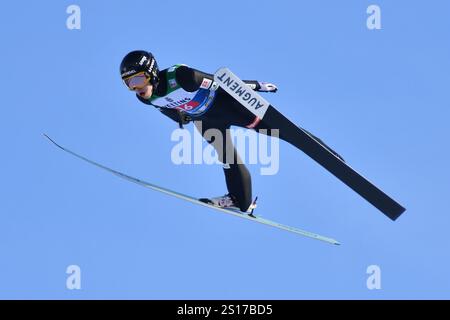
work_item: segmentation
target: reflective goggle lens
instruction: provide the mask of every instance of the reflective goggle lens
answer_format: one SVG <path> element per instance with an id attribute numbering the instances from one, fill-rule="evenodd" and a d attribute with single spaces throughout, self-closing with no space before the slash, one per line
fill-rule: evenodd
<path id="1" fill-rule="evenodd" d="M 150 79 L 151 78 L 146 77 L 144 73 L 140 73 L 128 78 L 123 80 L 129 89 L 133 90 L 142 88 L 149 83 Z"/>

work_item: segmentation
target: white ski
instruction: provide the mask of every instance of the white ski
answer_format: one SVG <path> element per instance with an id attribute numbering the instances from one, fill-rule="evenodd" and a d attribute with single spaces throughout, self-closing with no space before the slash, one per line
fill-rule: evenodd
<path id="1" fill-rule="evenodd" d="M 146 182 L 110 168 L 86 158 L 68 149 L 61 146 L 48 136 L 44 134 L 45 137 L 56 146 L 66 152 L 95 166 L 101 168 L 122 178 L 153 190 L 173 196 L 187 201 L 192 203 L 213 209 L 241 218 L 267 225 L 294 233 L 307 237 L 326 242 L 331 244 L 338 245 L 341 243 L 331 238 L 326 237 L 313 233 L 289 226 L 285 225 L 256 216 L 249 216 L 248 214 L 237 211 L 222 208 L 202 202 L 195 198 L 184 194 L 161 187 L 151 183 Z"/>

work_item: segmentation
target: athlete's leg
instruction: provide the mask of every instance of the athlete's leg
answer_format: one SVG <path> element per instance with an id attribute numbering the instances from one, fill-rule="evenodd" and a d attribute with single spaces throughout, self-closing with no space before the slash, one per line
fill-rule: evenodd
<path id="1" fill-rule="evenodd" d="M 259 129 L 266 129 L 267 134 L 271 134 L 271 129 L 279 129 L 279 138 L 300 149 L 298 134 L 302 130 L 337 157 L 344 161 L 344 159 L 336 152 L 320 139 L 305 129 L 298 127 L 274 108 L 271 105 L 265 114 L 264 119 L 260 119 L 243 106 L 236 100 L 225 92 L 221 92 L 217 100 L 217 105 L 214 106 L 211 111 L 211 116 L 220 119 L 226 119 L 227 123 L 237 126 L 252 129 L 259 131 Z"/>
<path id="2" fill-rule="evenodd" d="M 200 132 L 207 142 L 213 146 L 218 154 L 219 161 L 223 163 L 223 167 L 227 188 L 229 193 L 237 203 L 241 211 L 246 211 L 252 203 L 252 190 L 251 177 L 248 170 L 241 160 L 232 142 L 231 136 L 229 131 L 229 127 L 218 121 L 204 120 L 195 122 L 198 131 Z M 206 132 L 210 129 L 214 129 L 218 131 L 223 139 L 220 139 L 214 135 L 214 131 Z"/>
<path id="3" fill-rule="evenodd" d="M 342 156 L 341 156 L 325 143 L 320 139 L 308 131 L 302 128 L 300 128 L 293 123 L 278 111 L 274 107 L 270 106 L 263 119 L 255 118 L 253 128 L 258 131 L 261 129 L 267 129 L 267 134 L 271 134 L 270 129 L 279 129 L 279 137 L 283 140 L 287 142 L 300 149 L 302 149 L 302 147 L 299 143 L 300 140 L 298 138 L 299 133 L 302 129 L 306 133 L 312 138 L 318 142 L 330 152 L 340 159 L 345 162 Z"/>

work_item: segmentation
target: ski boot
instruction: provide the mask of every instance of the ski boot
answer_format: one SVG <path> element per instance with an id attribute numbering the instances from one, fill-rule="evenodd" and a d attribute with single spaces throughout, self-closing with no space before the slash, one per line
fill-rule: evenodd
<path id="1" fill-rule="evenodd" d="M 257 205 L 256 204 L 257 196 L 256 198 L 245 212 L 241 211 L 239 206 L 237 202 L 234 197 L 230 194 L 225 194 L 227 195 L 211 198 L 203 198 L 199 199 L 199 201 L 216 206 L 222 208 L 231 210 L 236 211 L 242 213 L 246 213 L 253 217 L 254 217 L 253 212 Z"/>
<path id="2" fill-rule="evenodd" d="M 229 194 L 225 194 L 227 195 L 217 197 L 209 198 L 202 198 L 198 200 L 200 201 L 209 204 L 213 205 L 220 208 L 229 209 L 237 211 L 240 211 L 240 209 L 237 204 L 237 203 L 234 199 L 234 197 Z"/>

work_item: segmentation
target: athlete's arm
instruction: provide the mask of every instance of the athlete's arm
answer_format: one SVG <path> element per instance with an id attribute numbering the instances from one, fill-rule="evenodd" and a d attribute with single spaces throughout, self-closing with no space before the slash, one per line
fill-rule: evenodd
<path id="1" fill-rule="evenodd" d="M 191 68 L 187 66 L 180 66 L 176 71 L 176 77 L 177 81 L 184 90 L 191 92 L 198 90 L 202 85 L 202 83 L 206 90 L 211 85 L 214 80 L 214 75 L 207 73 Z M 252 89 L 256 91 L 267 92 L 276 92 L 277 89 L 275 85 L 257 81 L 255 80 L 243 80 Z"/>

